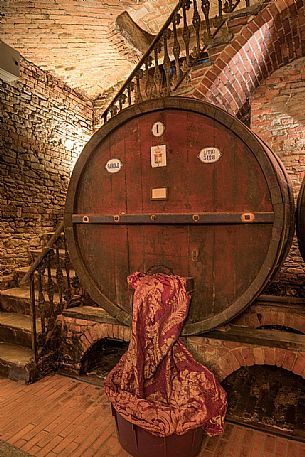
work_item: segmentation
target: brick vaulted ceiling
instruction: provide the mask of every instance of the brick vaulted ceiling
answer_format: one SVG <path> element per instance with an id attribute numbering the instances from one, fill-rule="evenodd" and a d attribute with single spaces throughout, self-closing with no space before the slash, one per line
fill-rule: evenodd
<path id="1" fill-rule="evenodd" d="M 138 25 L 152 34 L 157 33 L 176 4 L 176 1 L 153 0 L 144 1 L 138 0 L 0 0 L 0 39 L 16 49 L 28 60 L 66 82 L 71 87 L 94 99 L 106 92 L 117 83 L 124 80 L 132 70 L 139 58 L 139 54 L 122 35 L 116 26 L 116 17 L 126 10 Z"/>

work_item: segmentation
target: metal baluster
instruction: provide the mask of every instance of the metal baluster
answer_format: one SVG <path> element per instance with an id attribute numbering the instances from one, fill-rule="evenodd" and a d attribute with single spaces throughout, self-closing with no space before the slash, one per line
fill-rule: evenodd
<path id="1" fill-rule="evenodd" d="M 59 309 L 62 313 L 63 307 L 63 287 L 64 289 L 63 275 L 60 257 L 59 248 L 61 240 L 60 239 L 56 241 L 55 248 L 55 252 L 56 272 L 56 280 L 59 296 Z"/>
<path id="2" fill-rule="evenodd" d="M 232 0 L 226 0 L 224 4 L 223 11 L 226 13 L 231 13 L 233 10 Z"/>
<path id="3" fill-rule="evenodd" d="M 218 17 L 219 21 L 221 21 L 223 16 L 223 5 L 222 0 L 218 0 Z"/>
<path id="4" fill-rule="evenodd" d="M 163 34 L 164 46 L 164 54 L 163 65 L 165 76 L 166 89 L 165 90 L 166 95 L 169 96 L 170 94 L 170 61 L 168 51 L 168 40 L 170 36 L 171 33 L 169 29 L 166 29 Z"/>
<path id="5" fill-rule="evenodd" d="M 180 79 L 181 74 L 180 61 L 179 62 L 180 54 L 180 47 L 178 39 L 177 30 L 177 25 L 179 25 L 181 16 L 178 12 L 173 21 L 173 32 L 174 36 L 173 51 L 175 59 L 175 69 L 176 75 L 175 79 L 177 84 Z"/>
<path id="6" fill-rule="evenodd" d="M 122 109 L 122 96 L 120 95 L 118 99 L 119 105 L 119 111 L 123 110 Z"/>
<path id="7" fill-rule="evenodd" d="M 152 86 L 151 80 L 149 72 L 150 67 L 151 65 L 152 59 L 149 55 L 145 61 L 145 80 L 146 78 L 145 87 L 145 91 L 146 99 L 150 99 L 151 98 Z"/>
<path id="8" fill-rule="evenodd" d="M 74 297 L 76 295 L 80 295 L 80 283 L 78 275 L 75 273 L 72 279 L 72 283 L 73 293 Z"/>
<path id="9" fill-rule="evenodd" d="M 103 123 L 106 124 L 107 123 L 108 111 L 105 111 L 103 115 Z"/>
<path id="10" fill-rule="evenodd" d="M 122 93 L 119 97 L 119 104 L 120 112 L 123 108 L 123 106 L 126 102 L 126 98 L 127 100 L 126 94 Z"/>
<path id="11" fill-rule="evenodd" d="M 136 103 L 138 103 L 142 102 L 141 86 L 140 80 L 143 78 L 143 72 L 141 69 L 137 72 L 136 77 L 136 92 L 135 97 L 136 95 Z"/>
<path id="12" fill-rule="evenodd" d="M 186 58 L 186 67 L 189 68 L 190 64 L 190 55 L 189 51 L 190 37 L 190 32 L 187 21 L 187 15 L 186 11 L 190 9 L 190 2 L 185 2 L 183 5 L 183 38 L 185 46 Z"/>
<path id="13" fill-rule="evenodd" d="M 127 89 L 127 94 L 128 106 L 130 106 L 132 104 L 131 93 L 133 89 L 132 83 L 129 83 Z"/>
<path id="14" fill-rule="evenodd" d="M 50 328 L 51 321 L 52 322 L 54 322 L 54 318 L 56 318 L 55 314 L 54 295 L 55 290 L 54 289 L 54 281 L 52 280 L 51 263 L 51 262 L 54 257 L 54 252 L 55 251 L 51 250 L 48 255 L 47 258 L 47 286 L 46 284 L 47 293 L 49 301 L 49 311 L 48 328 Z"/>
<path id="15" fill-rule="evenodd" d="M 72 296 L 72 291 L 70 275 L 70 261 L 67 246 L 66 238 L 64 236 L 64 251 L 65 249 L 64 258 L 64 266 L 66 274 L 66 287 L 64 294 L 65 303 L 66 301 L 65 307 L 67 307 L 71 300 Z"/>
<path id="16" fill-rule="evenodd" d="M 45 325 L 45 301 L 43 289 L 43 280 L 45 269 L 45 263 L 43 260 L 42 262 L 37 269 L 38 293 L 38 304 L 40 315 L 42 336 L 44 337 L 45 333 L 46 326 Z"/>
<path id="17" fill-rule="evenodd" d="M 195 57 L 198 57 L 200 53 L 200 16 L 198 12 L 197 5 L 197 0 L 193 0 L 193 4 L 194 10 L 193 18 L 192 22 L 195 30 L 196 38 L 196 47 L 193 51 L 193 52 L 195 55 Z"/>
<path id="18" fill-rule="evenodd" d="M 155 62 L 154 73 L 154 83 L 156 91 L 156 95 L 159 96 L 161 92 L 161 75 L 159 67 L 158 59 L 159 51 L 159 44 L 156 44 L 155 48 L 154 49 L 154 58 Z"/>
<path id="19" fill-rule="evenodd" d="M 208 38 L 210 38 L 211 35 L 210 24 L 209 14 L 210 10 L 210 1 L 208 0 L 201 0 L 201 7 L 205 17 L 205 22 L 207 33 Z"/>
<path id="20" fill-rule="evenodd" d="M 37 338 L 36 317 L 36 313 L 35 292 L 35 276 L 34 278 L 35 273 L 30 274 L 30 297 L 31 309 L 30 307 L 31 313 L 31 319 L 32 333 L 31 337 L 32 343 L 32 350 L 35 363 L 38 361 L 38 349 Z"/>
<path id="21" fill-rule="evenodd" d="M 110 108 L 110 110 L 111 118 L 115 116 L 117 114 L 118 110 L 117 106 L 113 104 Z"/>

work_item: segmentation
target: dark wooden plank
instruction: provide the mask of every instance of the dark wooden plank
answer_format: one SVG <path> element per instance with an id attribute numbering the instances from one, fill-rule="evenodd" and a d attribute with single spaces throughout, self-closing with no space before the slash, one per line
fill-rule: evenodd
<path id="1" fill-rule="evenodd" d="M 204 337 L 215 339 L 257 345 L 275 347 L 302 352 L 305 351 L 305 336 L 287 332 L 274 330 L 254 329 L 243 327 L 228 325 L 225 330 L 216 330 L 205 333 Z"/>
<path id="2" fill-rule="evenodd" d="M 277 304 L 296 305 L 304 305 L 305 307 L 305 298 L 301 298 L 292 296 L 284 296 L 270 295 L 260 294 L 256 300 L 256 303 L 260 304 L 261 303 L 268 303 L 277 305 Z M 305 309 L 304 307 L 304 311 L 305 313 Z"/>
<path id="3" fill-rule="evenodd" d="M 299 249 L 303 259 L 305 262 L 305 178 L 304 176 L 302 183 L 298 196 L 297 204 L 296 219 L 296 231 L 298 242 Z"/>

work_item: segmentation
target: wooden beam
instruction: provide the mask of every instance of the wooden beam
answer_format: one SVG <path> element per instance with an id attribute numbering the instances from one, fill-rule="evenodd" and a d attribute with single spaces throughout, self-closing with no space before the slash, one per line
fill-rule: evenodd
<path id="1" fill-rule="evenodd" d="M 256 300 L 257 305 L 258 304 L 265 304 L 267 303 L 271 305 L 275 304 L 296 305 L 301 305 L 305 306 L 305 298 L 303 297 L 283 296 L 271 295 L 267 295 L 261 294 Z M 304 310 L 305 312 L 305 308 L 304 306 Z"/>
<path id="2" fill-rule="evenodd" d="M 304 352 L 305 350 L 305 335 L 301 335 L 288 332 L 275 330 L 255 329 L 245 327 L 230 325 L 228 325 L 222 329 L 217 329 L 201 335 L 201 337 L 230 341 L 263 346 L 276 347 L 295 351 Z"/>
<path id="3" fill-rule="evenodd" d="M 126 10 L 123 13 L 116 17 L 116 24 L 119 30 L 124 37 L 138 50 L 143 53 L 145 53 L 149 47 L 155 37 L 141 28 L 134 22 L 132 18 Z"/>

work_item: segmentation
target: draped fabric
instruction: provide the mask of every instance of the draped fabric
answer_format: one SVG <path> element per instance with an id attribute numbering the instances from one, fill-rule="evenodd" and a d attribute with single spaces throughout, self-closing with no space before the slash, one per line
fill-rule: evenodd
<path id="1" fill-rule="evenodd" d="M 200 426 L 211 436 L 223 433 L 224 419 L 226 411 L 226 393 L 209 370 L 195 360 L 180 340 L 178 339 L 185 319 L 187 315 L 190 299 L 185 287 L 186 280 L 178 276 L 161 274 L 146 275 L 135 273 L 128 277 L 129 285 L 135 289 L 133 304 L 132 335 L 128 350 L 116 366 L 108 375 L 105 381 L 105 391 L 114 407 L 123 418 L 158 436 L 168 436 L 175 433 L 179 435 Z"/>

